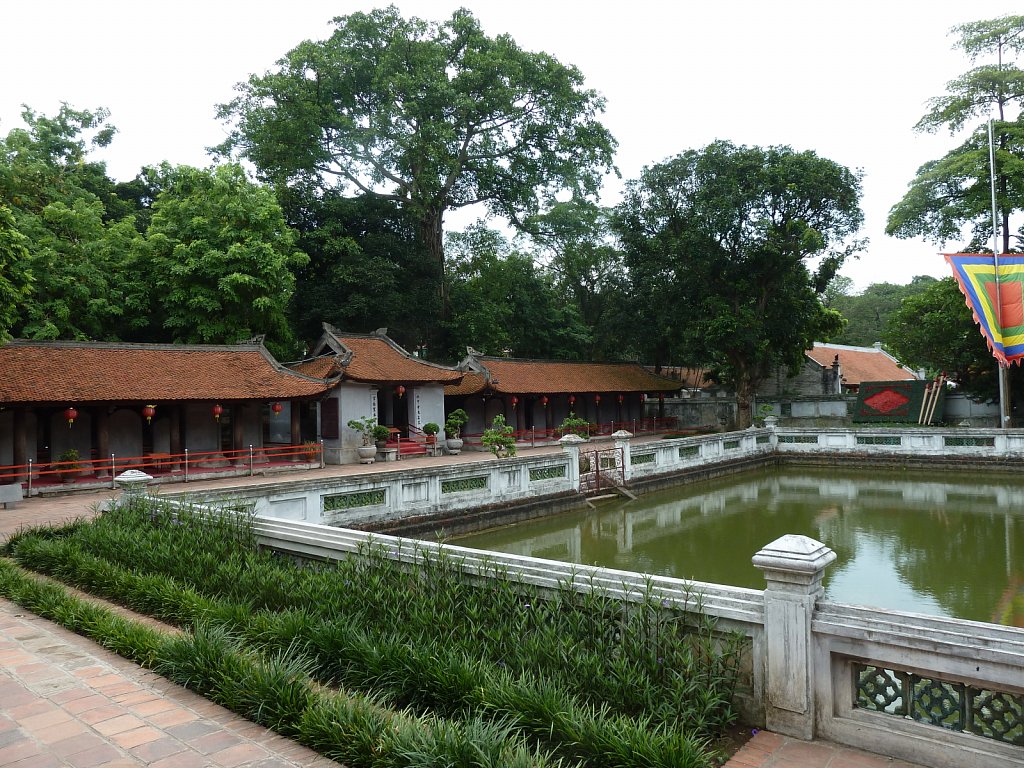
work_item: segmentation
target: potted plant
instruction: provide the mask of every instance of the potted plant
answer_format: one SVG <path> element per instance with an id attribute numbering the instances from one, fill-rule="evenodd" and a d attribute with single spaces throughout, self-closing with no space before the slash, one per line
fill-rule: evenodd
<path id="1" fill-rule="evenodd" d="M 482 438 L 482 444 L 490 450 L 497 458 L 512 457 L 516 456 L 516 449 L 512 426 L 506 424 L 504 416 L 499 414 L 494 417 L 492 426 L 484 431 Z"/>
<path id="2" fill-rule="evenodd" d="M 80 455 L 78 449 L 70 448 L 61 453 L 57 458 L 55 469 L 61 482 L 72 482 L 74 478 L 78 475 L 81 467 L 79 463 L 80 459 Z"/>
<path id="3" fill-rule="evenodd" d="M 426 436 L 426 442 L 433 445 L 436 441 L 436 434 L 440 431 L 440 427 L 437 423 L 429 422 L 422 426 L 422 430 Z"/>
<path id="4" fill-rule="evenodd" d="M 318 461 L 320 456 L 321 446 L 319 442 L 313 441 L 307 441 L 303 443 L 302 454 L 306 462 L 311 463 Z"/>
<path id="5" fill-rule="evenodd" d="M 377 451 L 375 429 L 378 425 L 375 417 L 368 416 L 361 419 L 352 419 L 347 422 L 347 426 L 351 429 L 360 433 L 363 444 L 357 447 L 357 451 L 360 463 L 370 464 L 374 462 Z"/>
<path id="6" fill-rule="evenodd" d="M 577 417 L 574 412 L 570 411 L 568 415 L 562 422 L 559 428 L 563 436 L 569 434 L 574 434 L 584 439 L 589 439 L 589 422 L 584 419 Z"/>
<path id="7" fill-rule="evenodd" d="M 386 425 L 376 424 L 372 429 L 373 439 L 377 452 L 381 452 L 386 448 L 386 444 L 391 435 L 391 431 Z"/>
<path id="8" fill-rule="evenodd" d="M 460 408 L 453 411 L 449 414 L 445 423 L 444 428 L 446 436 L 446 446 L 450 454 L 455 455 L 459 454 L 463 446 L 463 441 L 461 438 L 461 429 L 468 423 L 469 419 L 468 415 L 465 410 Z"/>

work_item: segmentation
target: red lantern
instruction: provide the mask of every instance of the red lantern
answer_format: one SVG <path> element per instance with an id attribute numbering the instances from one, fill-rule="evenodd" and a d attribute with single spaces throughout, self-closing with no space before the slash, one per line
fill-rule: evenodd
<path id="1" fill-rule="evenodd" d="M 601 401 L 601 397 L 600 394 L 595 394 L 594 399 L 595 405 L 599 405 Z"/>
<path id="2" fill-rule="evenodd" d="M 576 400 L 576 399 L 575 395 L 569 395 L 568 400 L 568 405 L 573 406 Z"/>
<path id="3" fill-rule="evenodd" d="M 617 395 L 617 400 L 620 405 L 624 402 L 624 395 L 622 394 Z"/>
<path id="4" fill-rule="evenodd" d="M 546 408 L 549 402 L 549 398 L 546 395 L 541 397 L 542 406 Z"/>
<path id="5" fill-rule="evenodd" d="M 215 404 L 212 408 L 212 413 L 215 420 L 219 422 L 219 419 L 223 412 L 223 407 L 219 404 Z"/>
<path id="6" fill-rule="evenodd" d="M 395 391 L 399 399 L 403 398 L 406 389 L 403 385 L 399 385 L 395 387 Z"/>
<path id="7" fill-rule="evenodd" d="M 518 397 L 514 395 L 511 398 L 511 400 L 512 408 L 515 409 L 518 403 Z"/>
<path id="8" fill-rule="evenodd" d="M 664 393 L 659 393 L 658 396 L 659 402 L 663 402 L 664 400 Z"/>
<path id="9" fill-rule="evenodd" d="M 69 429 L 72 427 L 75 420 L 78 416 L 78 412 L 73 406 L 69 406 L 63 413 L 65 419 L 68 423 Z"/>
<path id="10" fill-rule="evenodd" d="M 271 409 L 274 415 L 277 415 L 281 413 L 283 409 L 283 405 L 279 402 L 275 402 L 271 404 Z"/>
<path id="11" fill-rule="evenodd" d="M 647 397 L 646 393 L 641 393 L 640 396 L 640 400 L 642 403 L 646 401 Z"/>
<path id="12" fill-rule="evenodd" d="M 156 405 L 147 404 L 142 410 L 142 415 L 146 418 L 147 424 L 151 424 L 152 419 L 155 415 L 156 411 Z"/>

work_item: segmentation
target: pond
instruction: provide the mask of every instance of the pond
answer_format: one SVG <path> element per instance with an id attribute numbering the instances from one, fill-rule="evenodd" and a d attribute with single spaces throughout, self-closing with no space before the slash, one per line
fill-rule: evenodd
<path id="1" fill-rule="evenodd" d="M 634 501 L 598 502 L 598 509 L 568 513 L 458 537 L 450 542 L 469 547 L 758 589 L 764 589 L 762 573 L 751 565 L 751 557 L 766 544 L 787 533 L 802 534 L 821 541 L 835 551 L 838 559 L 828 568 L 824 583 L 827 601 L 1024 626 L 1024 481 L 1008 475 L 871 470 L 769 468 L 645 495 Z"/>

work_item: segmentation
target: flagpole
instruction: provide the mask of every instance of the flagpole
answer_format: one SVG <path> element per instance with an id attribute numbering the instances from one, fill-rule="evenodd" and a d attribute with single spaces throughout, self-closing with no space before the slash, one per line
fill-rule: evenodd
<path id="1" fill-rule="evenodd" d="M 990 156 L 990 169 L 993 235 L 992 241 L 996 292 L 996 314 L 1001 336 L 1003 327 L 999 273 L 998 223 L 996 191 L 993 131 L 993 121 L 991 116 L 988 122 L 988 132 Z M 1000 411 L 1000 428 L 1008 429 L 1011 423 L 1010 410 L 1009 371 L 1008 364 L 1000 360 L 998 364 L 998 372 Z M 1003 350 L 1005 358 L 1005 346 Z"/>

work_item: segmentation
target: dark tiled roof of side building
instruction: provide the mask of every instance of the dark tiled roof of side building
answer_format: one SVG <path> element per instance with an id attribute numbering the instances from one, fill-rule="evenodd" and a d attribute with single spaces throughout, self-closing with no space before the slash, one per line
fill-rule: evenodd
<path id="1" fill-rule="evenodd" d="M 132 401 L 275 400 L 318 396 L 331 386 L 328 382 L 293 372 L 280 365 L 261 344 L 217 345 L 182 345 L 16 340 L 0 348 L 0 403 L 76 403 Z"/>
<path id="2" fill-rule="evenodd" d="M 488 389 L 496 392 L 547 394 L 557 393 L 642 392 L 670 392 L 679 390 L 682 386 L 680 382 L 656 375 L 637 363 L 605 363 L 538 360 L 492 357 L 472 354 L 461 365 L 470 369 L 461 385 L 446 387 L 446 395 L 468 395 Z"/>
<path id="3" fill-rule="evenodd" d="M 917 375 L 900 365 L 898 361 L 879 347 L 859 347 L 815 342 L 814 347 L 805 353 L 808 357 L 823 367 L 831 367 L 838 354 L 844 384 L 854 386 L 869 381 L 892 381 L 916 379 Z"/>

